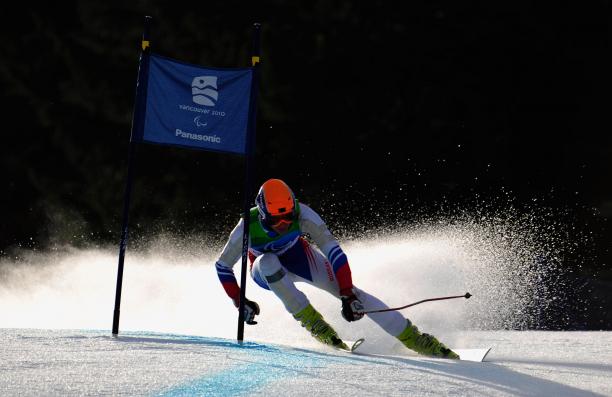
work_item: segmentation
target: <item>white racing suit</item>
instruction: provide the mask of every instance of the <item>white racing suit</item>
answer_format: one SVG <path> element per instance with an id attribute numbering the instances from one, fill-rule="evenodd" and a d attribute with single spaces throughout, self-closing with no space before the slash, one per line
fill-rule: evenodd
<path id="1" fill-rule="evenodd" d="M 341 291 L 353 291 L 364 307 L 364 311 L 388 308 L 384 303 L 372 295 L 353 286 L 347 257 L 319 215 L 307 205 L 299 203 L 299 214 L 294 226 L 282 236 L 267 228 L 252 214 L 249 223 L 258 222 L 250 226 L 249 248 L 250 272 L 252 279 L 261 287 L 273 291 L 283 303 L 288 312 L 294 315 L 309 305 L 308 297 L 295 286 L 296 282 L 304 282 L 326 291 L 338 298 L 342 295 Z M 238 307 L 239 301 L 239 287 L 233 272 L 233 266 L 241 259 L 244 222 L 242 218 L 232 232 L 216 264 L 216 269 L 220 280 L 226 292 Z M 398 336 L 411 323 L 396 311 L 367 314 L 371 319 L 392 336 Z M 309 244 L 306 235 L 316 246 Z"/>

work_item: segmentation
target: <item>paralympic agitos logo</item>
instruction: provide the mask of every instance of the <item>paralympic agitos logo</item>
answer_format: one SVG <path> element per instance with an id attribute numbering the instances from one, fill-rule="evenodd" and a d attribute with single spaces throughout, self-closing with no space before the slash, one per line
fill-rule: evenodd
<path id="1" fill-rule="evenodd" d="M 200 105 L 209 106 L 215 106 L 218 99 L 217 76 L 198 76 L 193 79 L 192 84 L 192 90 L 193 102 Z"/>

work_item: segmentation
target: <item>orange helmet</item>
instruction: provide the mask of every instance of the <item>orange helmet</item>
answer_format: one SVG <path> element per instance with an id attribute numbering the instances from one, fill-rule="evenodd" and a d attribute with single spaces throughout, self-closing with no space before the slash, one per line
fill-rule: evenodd
<path id="1" fill-rule="evenodd" d="M 258 211 L 263 222 L 272 226 L 282 221 L 289 222 L 293 221 L 295 217 L 295 198 L 293 193 L 286 183 L 279 179 L 269 179 L 261 186 L 255 200 Z"/>

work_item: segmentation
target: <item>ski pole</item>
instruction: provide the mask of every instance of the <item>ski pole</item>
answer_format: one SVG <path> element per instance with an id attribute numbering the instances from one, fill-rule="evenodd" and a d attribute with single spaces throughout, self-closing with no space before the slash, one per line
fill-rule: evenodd
<path id="1" fill-rule="evenodd" d="M 399 307 L 393 308 L 374 310 L 359 312 L 359 314 L 366 314 L 384 312 L 401 310 L 406 308 L 420 304 L 425 302 L 434 301 L 453 299 L 462 298 L 468 299 L 472 296 L 468 291 L 463 295 L 451 296 L 435 298 L 426 299 Z"/>

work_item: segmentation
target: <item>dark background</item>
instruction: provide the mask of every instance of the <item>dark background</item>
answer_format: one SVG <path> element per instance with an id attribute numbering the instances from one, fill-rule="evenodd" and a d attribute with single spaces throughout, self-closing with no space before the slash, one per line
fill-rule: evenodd
<path id="1" fill-rule="evenodd" d="M 540 325 L 545 328 L 612 329 L 610 312 L 612 217 L 610 90 L 610 0 L 581 2 L 411 2 L 365 1 L 250 2 L 232 1 L 187 3 L 138 1 L 127 4 L 71 1 L 4 8 L 0 18 L 0 98 L 2 113 L 0 255 L 18 259 L 24 251 L 118 243 L 135 84 L 144 14 L 153 16 L 152 51 L 191 63 L 221 67 L 249 66 L 252 22 L 262 22 L 262 69 L 257 132 L 256 185 L 271 177 L 285 178 L 302 200 L 317 207 L 333 229 L 348 237 L 391 224 L 459 212 L 491 215 L 510 206 L 517 212 L 546 214 L 541 220 L 575 242 L 572 249 L 562 248 L 561 266 L 573 274 L 570 288 L 581 287 L 565 301 L 588 302 L 585 307 L 556 308 L 564 319 Z M 244 161 L 240 156 L 145 145 L 138 148 L 130 228 L 131 246 L 159 233 L 188 235 L 211 233 L 223 241 L 242 209 Z"/>

